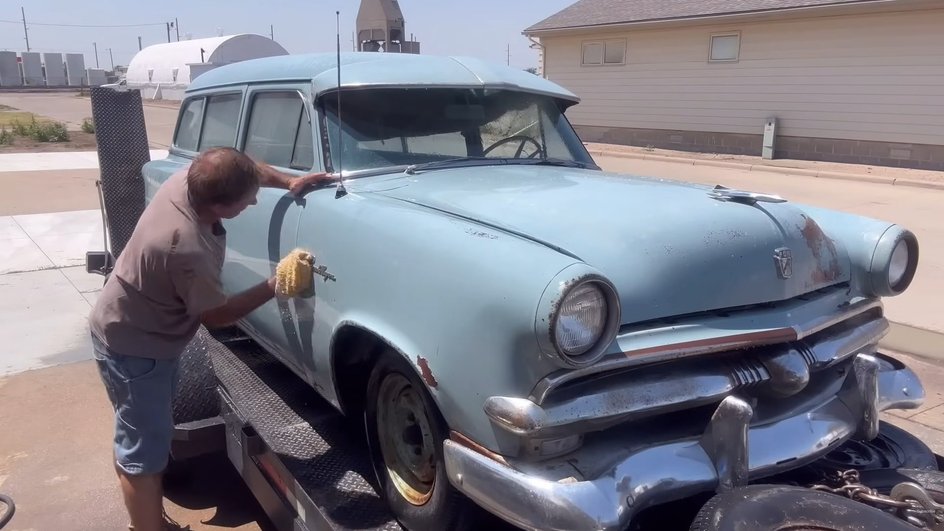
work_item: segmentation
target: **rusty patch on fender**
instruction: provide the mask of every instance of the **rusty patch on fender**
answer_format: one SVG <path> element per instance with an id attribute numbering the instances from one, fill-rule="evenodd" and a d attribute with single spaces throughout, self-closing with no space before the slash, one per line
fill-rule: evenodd
<path id="1" fill-rule="evenodd" d="M 815 221 L 811 218 L 804 216 L 805 222 L 804 227 L 798 227 L 807 245 L 815 258 L 815 262 L 811 277 L 811 281 L 815 284 L 820 284 L 833 281 L 841 276 L 841 268 L 835 243 L 826 235 Z"/>
<path id="2" fill-rule="evenodd" d="M 417 356 L 417 363 L 420 369 L 422 378 L 430 387 L 435 388 L 438 386 L 438 382 L 435 378 L 429 366 L 427 359 L 420 356 Z"/>

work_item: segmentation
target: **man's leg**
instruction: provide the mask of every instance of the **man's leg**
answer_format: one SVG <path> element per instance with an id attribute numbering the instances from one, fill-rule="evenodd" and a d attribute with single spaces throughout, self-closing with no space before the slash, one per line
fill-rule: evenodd
<path id="1" fill-rule="evenodd" d="M 116 469 L 124 500 L 134 531 L 158 531 L 164 528 L 162 475 L 168 459 L 173 428 L 172 411 L 172 392 L 176 370 L 176 361 L 124 356 L 102 350 L 98 344 L 94 355 L 116 411 L 114 448 Z"/>
<path id="2" fill-rule="evenodd" d="M 117 472 L 125 504 L 131 520 L 134 531 L 160 531 L 164 528 L 162 474 L 134 475 L 127 474 L 121 467 L 116 465 Z"/>

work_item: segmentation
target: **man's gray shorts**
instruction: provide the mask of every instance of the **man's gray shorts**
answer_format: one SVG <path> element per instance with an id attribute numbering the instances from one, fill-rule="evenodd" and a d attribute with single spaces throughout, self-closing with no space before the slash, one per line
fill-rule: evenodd
<path id="1" fill-rule="evenodd" d="M 115 410 L 114 448 L 117 465 L 129 475 L 157 474 L 163 471 L 168 461 L 174 426 L 172 412 L 173 399 L 176 388 L 178 359 L 159 359 L 121 355 L 111 351 L 92 333 L 94 356 L 109 398 Z"/>

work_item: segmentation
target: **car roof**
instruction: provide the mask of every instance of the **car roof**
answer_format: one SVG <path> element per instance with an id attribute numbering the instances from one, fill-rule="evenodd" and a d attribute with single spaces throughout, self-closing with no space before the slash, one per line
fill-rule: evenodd
<path id="1" fill-rule="evenodd" d="M 523 70 L 468 57 L 372 52 L 347 52 L 340 54 L 342 88 L 383 87 L 455 87 L 508 89 L 547 95 L 573 103 L 580 102 L 576 95 L 557 84 Z M 338 84 L 336 52 L 277 56 L 248 60 L 221 66 L 200 75 L 190 85 L 186 92 L 194 92 L 211 88 L 253 83 L 297 81 L 311 82 L 314 97 L 336 89 Z"/>

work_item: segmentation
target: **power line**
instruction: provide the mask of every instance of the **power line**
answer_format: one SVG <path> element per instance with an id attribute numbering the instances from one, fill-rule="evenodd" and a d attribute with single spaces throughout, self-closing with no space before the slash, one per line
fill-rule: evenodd
<path id="1" fill-rule="evenodd" d="M 135 27 L 158 26 L 163 26 L 167 23 L 162 22 L 158 23 L 129 24 L 117 25 L 98 25 L 76 24 L 67 24 L 45 23 L 29 22 L 29 25 L 34 26 L 74 27 L 87 28 L 122 28 Z M 22 20 L 17 21 L 5 20 L 0 20 L 0 23 L 4 23 L 23 24 Z"/>

